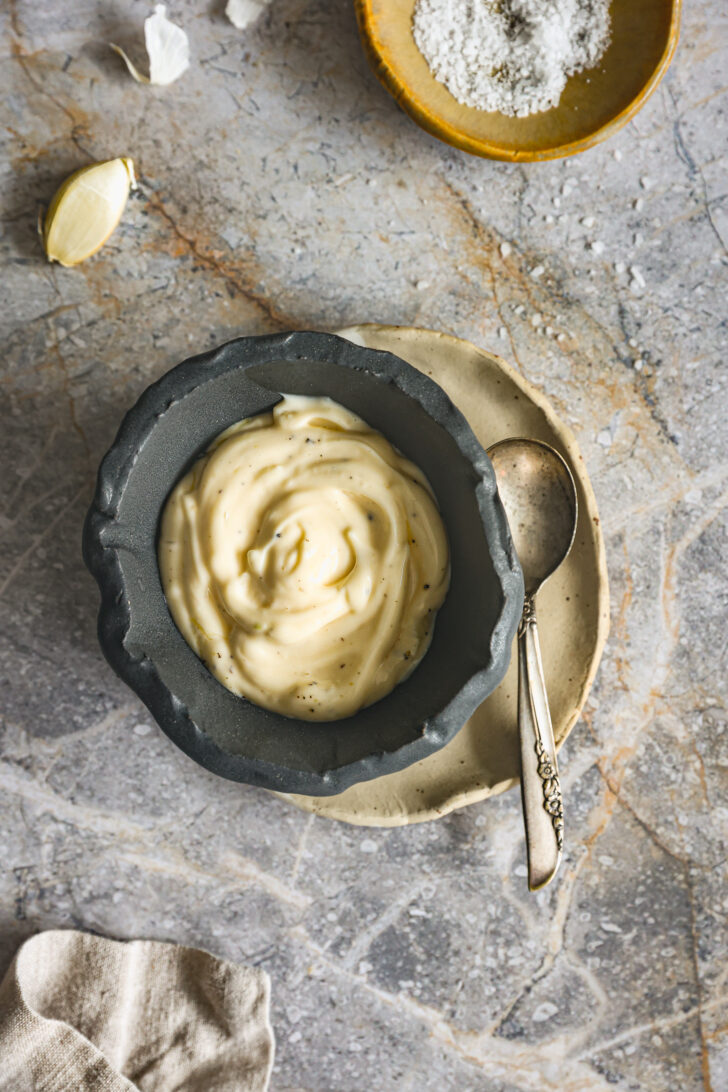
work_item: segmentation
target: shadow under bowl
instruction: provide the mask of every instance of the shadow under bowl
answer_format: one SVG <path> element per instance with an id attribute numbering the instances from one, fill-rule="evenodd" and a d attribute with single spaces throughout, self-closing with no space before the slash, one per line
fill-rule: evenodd
<path id="1" fill-rule="evenodd" d="M 238 339 L 180 364 L 147 389 L 127 416 L 100 467 L 96 493 L 83 530 L 84 559 L 100 587 L 99 640 L 108 662 L 142 699 L 166 734 L 189 756 L 218 775 L 287 793 L 333 795 L 358 782 L 402 769 L 444 746 L 503 679 L 523 601 L 523 582 L 489 460 L 463 416 L 436 383 L 394 355 L 358 346 L 330 334 L 306 332 Z M 448 595 L 437 617 L 431 646 L 418 668 L 386 697 L 344 720 L 312 723 L 276 714 L 231 693 L 215 679 L 178 631 L 165 602 L 157 560 L 157 535 L 161 512 L 171 489 L 220 432 L 240 420 L 272 408 L 282 393 L 330 397 L 361 416 L 425 472 L 434 490 L 449 538 L 452 574 Z"/>
<path id="2" fill-rule="evenodd" d="M 520 162 L 552 159 L 577 154 L 608 138 L 636 114 L 659 83 L 670 64 L 678 42 L 681 0 L 610 0 L 611 43 L 595 67 L 569 78 L 557 107 L 526 117 L 514 117 L 462 105 L 432 74 L 413 37 L 412 22 L 416 0 L 354 0 L 364 49 L 375 73 L 399 104 L 418 124 L 438 138 L 472 154 L 505 161 Z"/>

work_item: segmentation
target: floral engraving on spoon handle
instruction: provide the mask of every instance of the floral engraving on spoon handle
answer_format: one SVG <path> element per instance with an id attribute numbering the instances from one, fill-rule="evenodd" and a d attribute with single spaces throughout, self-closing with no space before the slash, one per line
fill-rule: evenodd
<path id="1" fill-rule="evenodd" d="M 558 773 L 540 738 L 535 742 L 535 750 L 539 760 L 538 773 L 543 782 L 544 808 L 551 817 L 559 851 L 563 851 L 563 834 L 564 830 L 563 807 L 563 802 Z"/>
<path id="2" fill-rule="evenodd" d="M 535 750 L 538 760 L 537 772 L 542 782 L 543 798 L 543 808 L 551 818 L 553 828 L 559 853 L 563 851 L 564 833 L 563 800 L 557 766 L 543 742 L 542 729 L 538 712 L 534 709 L 533 723 L 536 735 Z M 536 618 L 534 596 L 526 595 L 518 636 L 523 636 L 528 630 L 532 631 L 534 639 L 538 628 Z M 545 687 L 537 641 L 534 642 L 535 668 L 541 682 L 542 693 L 545 699 Z M 547 703 L 542 712 L 548 732 L 552 738 L 550 715 Z"/>
<path id="3" fill-rule="evenodd" d="M 524 605 L 518 631 L 519 636 L 523 634 L 528 626 L 536 625 L 535 602 L 533 596 L 527 595 L 524 599 Z"/>

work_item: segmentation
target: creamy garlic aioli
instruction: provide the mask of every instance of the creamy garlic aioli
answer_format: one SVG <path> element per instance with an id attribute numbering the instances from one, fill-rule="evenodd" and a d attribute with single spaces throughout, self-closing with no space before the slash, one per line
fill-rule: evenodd
<path id="1" fill-rule="evenodd" d="M 169 495 L 162 518 L 158 553 L 163 586 L 174 621 L 190 645 L 224 686 L 262 706 L 288 716 L 321 721 L 346 717 L 386 695 L 413 670 L 430 645 L 435 617 L 449 586 L 449 553 L 445 530 L 425 474 L 355 414 L 329 399 L 285 395 L 272 411 L 240 422 L 223 432 Z"/>

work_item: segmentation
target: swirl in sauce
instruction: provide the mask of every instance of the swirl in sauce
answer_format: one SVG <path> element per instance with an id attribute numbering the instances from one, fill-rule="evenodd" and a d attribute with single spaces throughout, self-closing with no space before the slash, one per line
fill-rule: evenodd
<path id="1" fill-rule="evenodd" d="M 435 617 L 449 586 L 449 552 L 445 531 L 430 485 L 422 472 L 360 418 L 330 399 L 285 395 L 272 411 L 244 420 L 224 431 L 171 492 L 162 514 L 159 561 L 165 595 L 175 622 L 189 644 L 223 686 L 261 706 L 297 718 L 323 721 L 346 717 L 386 695 L 415 668 L 430 644 Z"/>

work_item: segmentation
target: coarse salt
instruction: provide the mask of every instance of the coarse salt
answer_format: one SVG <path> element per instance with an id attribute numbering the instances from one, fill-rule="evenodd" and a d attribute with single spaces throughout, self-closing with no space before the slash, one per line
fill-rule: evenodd
<path id="1" fill-rule="evenodd" d="M 610 39 L 609 0 L 418 0 L 413 17 L 414 40 L 436 79 L 445 84 L 450 92 L 461 104 L 513 116 L 525 116 L 557 106 L 569 76 L 595 66 L 605 51 Z"/>
<path id="2" fill-rule="evenodd" d="M 633 264 L 630 268 L 630 273 L 634 281 L 640 288 L 644 288 L 646 284 L 644 277 L 639 267 Z"/>

